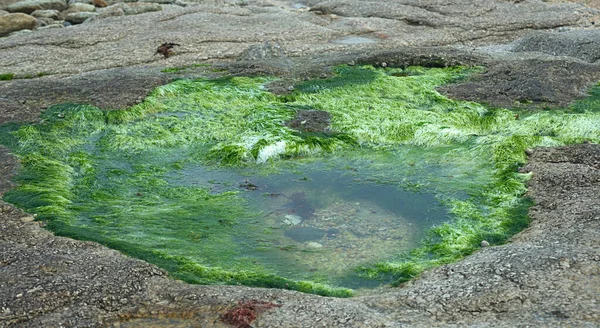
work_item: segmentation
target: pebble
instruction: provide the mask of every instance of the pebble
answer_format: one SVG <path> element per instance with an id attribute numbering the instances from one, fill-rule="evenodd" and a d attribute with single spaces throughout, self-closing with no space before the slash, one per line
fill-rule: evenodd
<path id="1" fill-rule="evenodd" d="M 310 248 L 314 248 L 316 249 L 325 247 L 321 244 L 316 242 L 308 242 L 306 245 L 306 247 Z"/>
<path id="2" fill-rule="evenodd" d="M 489 242 L 485 240 L 484 240 L 482 241 L 481 242 L 481 247 L 486 247 L 490 246 Z"/>

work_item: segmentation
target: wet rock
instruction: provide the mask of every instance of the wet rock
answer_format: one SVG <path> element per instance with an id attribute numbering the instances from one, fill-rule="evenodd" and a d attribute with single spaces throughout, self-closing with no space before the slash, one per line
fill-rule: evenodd
<path id="1" fill-rule="evenodd" d="M 70 13 L 65 16 L 65 20 L 70 23 L 74 24 L 78 24 L 82 23 L 88 19 L 94 17 L 98 15 L 98 13 L 94 12 L 90 12 L 84 11 L 82 12 L 78 12 Z"/>
<path id="2" fill-rule="evenodd" d="M 309 227 L 296 227 L 286 230 L 284 233 L 285 236 L 298 242 L 305 242 L 316 241 L 321 239 L 328 233 L 325 231 L 320 229 Z"/>
<path id="3" fill-rule="evenodd" d="M 306 247 L 309 248 L 315 249 L 319 249 L 325 247 L 321 244 L 316 242 L 308 242 L 307 244 L 306 242 Z"/>
<path id="4" fill-rule="evenodd" d="M 19 12 L 29 14 L 36 10 L 48 10 L 52 9 L 60 11 L 67 9 L 67 2 L 64 0 L 26 0 L 8 5 L 5 9 L 10 12 Z"/>
<path id="5" fill-rule="evenodd" d="M 331 116 L 328 112 L 324 111 L 314 110 L 298 110 L 294 119 L 286 123 L 287 126 L 293 129 L 303 132 L 325 132 L 329 131 L 330 121 Z"/>
<path id="6" fill-rule="evenodd" d="M 26 29 L 29 30 L 36 28 L 37 21 L 35 17 L 21 13 L 13 13 L 9 14 L 0 16 L 0 36 L 4 36 L 9 34 L 9 33 Z"/>
<path id="7" fill-rule="evenodd" d="M 291 214 L 285 216 L 284 223 L 290 225 L 295 226 L 301 223 L 302 223 L 302 217 L 301 217 L 297 215 L 291 215 Z"/>

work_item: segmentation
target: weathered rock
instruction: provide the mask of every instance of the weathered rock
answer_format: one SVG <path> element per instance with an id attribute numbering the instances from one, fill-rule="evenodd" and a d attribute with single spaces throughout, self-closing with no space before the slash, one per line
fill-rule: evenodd
<path id="1" fill-rule="evenodd" d="M 14 13 L 0 16 L 0 36 L 8 35 L 9 33 L 21 30 L 26 29 L 30 30 L 36 27 L 37 20 L 33 17 L 23 13 Z"/>
<path id="2" fill-rule="evenodd" d="M 29 14 L 36 10 L 43 10 L 52 9 L 61 11 L 67 9 L 67 4 L 65 0 L 24 0 L 12 4 L 6 7 L 5 9 L 10 12 L 20 12 Z"/>
<path id="3" fill-rule="evenodd" d="M 108 3 L 104 0 L 92 0 L 92 4 L 97 7 L 102 8 L 107 7 L 108 5 Z"/>
<path id="4" fill-rule="evenodd" d="M 137 2 L 144 3 L 150 3 L 167 4 L 173 4 L 177 1 L 175 0 L 140 0 Z"/>
<path id="5" fill-rule="evenodd" d="M 246 61 L 270 59 L 285 56 L 285 50 L 282 45 L 277 42 L 273 41 L 268 41 L 264 43 L 257 45 L 252 45 L 241 54 L 236 60 L 242 61 Z"/>
<path id="6" fill-rule="evenodd" d="M 138 14 L 162 10 L 162 7 L 157 3 L 129 3 L 125 4 L 122 4 L 122 8 L 126 16 L 127 15 L 136 15 Z"/>
<path id="7" fill-rule="evenodd" d="M 98 15 L 99 14 L 95 12 L 83 11 L 82 12 L 78 12 L 70 13 L 65 16 L 65 20 L 73 24 L 79 24 L 92 17 L 94 17 Z"/>
<path id="8" fill-rule="evenodd" d="M 515 42 L 512 51 L 517 52 L 539 52 L 554 56 L 567 56 L 577 58 L 584 61 L 592 63 L 600 59 L 600 29 L 592 30 L 579 30 L 557 33 L 541 32 L 529 35 Z"/>
<path id="9" fill-rule="evenodd" d="M 84 3 L 74 3 L 70 5 L 68 9 L 62 12 L 63 17 L 65 17 L 70 14 L 72 13 L 87 12 L 95 12 L 97 8 L 93 5 Z"/>
<path id="10" fill-rule="evenodd" d="M 42 30 L 44 29 L 57 28 L 62 28 L 65 26 L 61 23 L 58 23 L 57 22 L 43 26 L 40 26 L 36 28 Z"/>
<path id="11" fill-rule="evenodd" d="M 9 12 L 4 10 L 0 10 L 0 16 L 4 15 L 9 14 Z"/>
<path id="12" fill-rule="evenodd" d="M 125 11 L 123 9 L 121 5 L 117 4 L 102 8 L 97 8 L 96 11 L 100 14 L 91 20 L 92 21 L 99 18 L 114 17 L 119 16 L 123 16 L 125 15 Z"/>
<path id="13" fill-rule="evenodd" d="M 51 9 L 49 10 L 37 10 L 31 13 L 31 16 L 38 18 L 48 18 L 56 20 L 58 20 L 60 15 L 60 11 Z"/>
<path id="14" fill-rule="evenodd" d="M 43 27 L 49 25 L 55 24 L 56 22 L 55 20 L 51 18 L 39 17 L 37 20 L 36 28 Z"/>

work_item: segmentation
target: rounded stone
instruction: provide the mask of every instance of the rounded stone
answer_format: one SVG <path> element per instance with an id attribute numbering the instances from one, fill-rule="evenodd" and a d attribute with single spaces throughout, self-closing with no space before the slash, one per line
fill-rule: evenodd
<path id="1" fill-rule="evenodd" d="M 65 16 L 65 20 L 73 24 L 78 24 L 82 23 L 89 18 L 94 17 L 98 15 L 98 13 L 92 12 L 77 12 L 73 13 L 70 13 Z"/>
<path id="2" fill-rule="evenodd" d="M 25 30 L 31 30 L 35 28 L 37 23 L 36 18 L 26 14 L 22 13 L 14 13 L 0 16 L 0 36 L 4 36 L 16 31 Z"/>
<path id="3" fill-rule="evenodd" d="M 67 9 L 67 4 L 65 0 L 24 0 L 12 4 L 6 7 L 5 9 L 10 12 L 20 12 L 24 13 L 29 14 L 37 10 L 42 10 L 53 9 L 61 11 Z"/>

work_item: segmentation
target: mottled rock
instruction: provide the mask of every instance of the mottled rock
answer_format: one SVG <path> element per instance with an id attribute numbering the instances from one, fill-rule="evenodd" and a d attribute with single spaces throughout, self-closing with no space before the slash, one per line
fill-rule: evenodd
<path id="1" fill-rule="evenodd" d="M 39 17 L 41 18 L 37 18 L 37 21 L 36 28 L 43 27 L 49 25 L 55 24 L 56 20 L 55 20 L 51 18 Z"/>
<path id="2" fill-rule="evenodd" d="M 97 8 L 93 5 L 84 3 L 74 3 L 69 6 L 69 8 L 62 13 L 64 17 L 65 17 L 71 13 L 88 12 L 95 12 Z"/>
<path id="3" fill-rule="evenodd" d="M 58 10 L 50 9 L 48 10 L 35 10 L 35 11 L 31 13 L 31 16 L 38 18 L 48 18 L 52 19 L 57 20 L 59 19 L 60 13 Z"/>
<path id="4" fill-rule="evenodd" d="M 65 20 L 73 24 L 79 24 L 92 17 L 94 17 L 98 15 L 98 13 L 94 12 L 76 12 L 74 13 L 70 13 L 65 16 Z"/>
<path id="5" fill-rule="evenodd" d="M 67 2 L 64 0 L 24 0 L 10 5 L 5 8 L 7 11 L 12 12 L 32 13 L 33 11 L 40 10 L 53 9 L 61 11 L 67 9 Z"/>
<path id="6" fill-rule="evenodd" d="M 253 45 L 247 48 L 236 60 L 243 61 L 248 61 L 260 59 L 265 59 L 281 57 L 285 55 L 285 50 L 278 42 L 272 41 L 266 41 L 265 43 L 257 45 Z"/>
<path id="7" fill-rule="evenodd" d="M 538 52 L 554 56 L 565 56 L 574 57 L 592 63 L 600 59 L 600 30 L 594 29 L 592 30 L 577 30 L 560 33 L 539 32 L 525 37 L 515 42 L 513 52 Z"/>
<path id="8" fill-rule="evenodd" d="M 126 16 L 127 15 L 134 15 L 149 12 L 158 11 L 162 10 L 162 8 L 160 4 L 154 3 L 130 3 L 126 4 L 123 4 L 123 10 Z"/>
<path id="9" fill-rule="evenodd" d="M 97 7 L 102 8 L 107 7 L 108 5 L 108 3 L 104 0 L 92 0 L 92 4 Z"/>
<path id="10" fill-rule="evenodd" d="M 121 5 L 117 4 L 115 5 L 110 6 L 103 8 L 97 8 L 96 11 L 99 15 L 95 17 L 90 19 L 90 21 L 92 21 L 96 19 L 101 18 L 120 16 L 124 16 L 125 15 L 125 11 L 123 9 Z"/>
<path id="11" fill-rule="evenodd" d="M 55 23 L 43 26 L 40 26 L 36 29 L 40 29 L 40 30 L 44 29 L 57 28 L 61 28 L 66 27 L 61 23 L 56 23 L 55 21 Z"/>
<path id="12" fill-rule="evenodd" d="M 0 36 L 5 36 L 12 32 L 26 29 L 30 30 L 36 27 L 37 22 L 36 18 L 26 14 L 22 13 L 14 13 L 0 16 Z"/>

